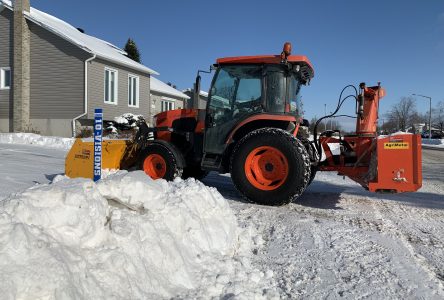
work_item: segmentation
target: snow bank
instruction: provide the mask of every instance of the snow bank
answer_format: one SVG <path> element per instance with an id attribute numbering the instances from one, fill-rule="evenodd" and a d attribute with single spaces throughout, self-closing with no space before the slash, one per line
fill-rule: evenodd
<path id="1" fill-rule="evenodd" d="M 130 113 L 126 113 L 114 118 L 114 122 L 121 125 L 127 125 L 131 127 L 137 127 L 137 121 L 140 120 L 144 120 L 144 119 L 143 115 L 137 115 Z"/>
<path id="2" fill-rule="evenodd" d="M 444 147 L 444 139 L 433 139 L 423 138 L 422 140 L 422 144 L 427 145 L 432 145 L 438 147 Z"/>
<path id="3" fill-rule="evenodd" d="M 44 146 L 49 148 L 64 149 L 69 150 L 74 142 L 74 138 L 68 138 L 49 136 L 42 136 L 37 134 L 31 133 L 0 133 L 0 143 L 19 144 L 26 144 Z"/>
<path id="4" fill-rule="evenodd" d="M 153 181 L 142 172 L 128 172 L 120 171 L 97 183 L 84 179 L 64 179 L 60 177 L 52 184 L 35 187 L 2 202 L 0 209 L 0 292 L 3 299 L 27 298 L 64 299 L 130 299 L 150 299 L 169 298 L 177 296 L 187 298 L 235 296 L 244 299 L 277 297 L 275 290 L 269 288 L 271 277 L 250 267 L 248 256 L 251 252 L 252 229 L 241 230 L 226 200 L 213 188 L 206 187 L 201 183 L 192 179 L 186 181 L 180 180 L 170 183 L 163 180 Z"/>

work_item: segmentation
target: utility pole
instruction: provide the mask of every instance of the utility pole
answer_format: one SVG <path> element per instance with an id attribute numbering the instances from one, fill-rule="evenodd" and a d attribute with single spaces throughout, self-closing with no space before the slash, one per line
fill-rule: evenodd
<path id="1" fill-rule="evenodd" d="M 432 107 L 431 103 L 432 99 L 431 97 L 418 94 L 412 94 L 413 96 L 417 96 L 429 99 L 429 141 L 432 137 L 432 135 L 431 130 L 432 132 L 431 126 L 432 128 L 431 120 L 431 116 L 432 112 L 431 111 Z"/>
<path id="2" fill-rule="evenodd" d="M 326 110 L 326 104 L 324 104 L 324 116 L 326 116 L 327 115 Z M 324 125 L 324 131 L 328 130 L 327 129 L 327 122 L 325 122 Z"/>

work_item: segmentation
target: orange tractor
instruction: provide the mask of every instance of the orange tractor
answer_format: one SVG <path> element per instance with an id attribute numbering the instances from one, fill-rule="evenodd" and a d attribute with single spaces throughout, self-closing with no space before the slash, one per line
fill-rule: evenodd
<path id="1" fill-rule="evenodd" d="M 362 84 L 357 89 L 350 85 L 342 91 L 336 111 L 328 117 L 334 117 L 346 99 L 356 100 L 356 135 L 342 136 L 339 131 L 324 131 L 318 135 L 317 130 L 323 117 L 315 124 L 314 137 L 311 141 L 308 135 L 308 122 L 302 118 L 300 91 L 302 85 L 308 84 L 314 75 L 313 67 L 306 56 L 291 55 L 291 45 L 286 43 L 281 55 L 270 55 L 220 58 L 211 68 L 216 71 L 210 88 L 206 110 L 196 109 L 182 109 L 163 112 L 155 116 L 154 127 L 150 128 L 143 122 L 134 141 L 103 141 L 103 168 L 120 169 L 141 169 L 154 179 L 164 178 L 171 181 L 176 177 L 193 177 L 201 179 L 210 171 L 229 173 L 238 191 L 250 201 L 268 205 L 280 205 L 288 203 L 300 196 L 313 179 L 317 171 L 337 171 L 339 175 L 347 176 L 369 190 L 376 192 L 409 192 L 418 190 L 421 186 L 421 139 L 419 135 L 399 134 L 379 138 L 376 129 L 377 125 L 379 100 L 386 94 L 381 86 L 369 87 Z M 66 159 L 66 174 L 71 177 L 92 177 L 92 144 L 78 139 Z M 199 104 L 200 78 L 199 71 L 194 88 L 193 104 Z M 354 93 L 342 99 L 342 94 L 347 88 L 354 89 Z M 323 152 L 326 159 L 320 160 Z"/>

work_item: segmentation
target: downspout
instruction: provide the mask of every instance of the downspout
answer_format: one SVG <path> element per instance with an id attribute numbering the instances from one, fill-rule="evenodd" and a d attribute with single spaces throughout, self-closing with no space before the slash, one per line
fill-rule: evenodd
<path id="1" fill-rule="evenodd" d="M 96 58 L 96 54 L 93 54 L 93 56 L 85 60 L 84 71 L 85 72 L 84 77 L 85 82 L 84 83 L 84 113 L 72 119 L 72 137 L 75 137 L 76 131 L 76 121 L 80 118 L 86 115 L 87 115 L 88 111 L 88 63 Z"/>

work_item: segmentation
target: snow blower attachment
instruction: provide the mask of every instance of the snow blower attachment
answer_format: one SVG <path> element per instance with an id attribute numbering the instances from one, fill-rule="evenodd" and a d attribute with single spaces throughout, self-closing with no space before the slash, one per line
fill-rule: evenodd
<path id="1" fill-rule="evenodd" d="M 291 54 L 291 44 L 285 43 L 282 54 L 219 58 L 209 71 L 216 71 L 210 88 L 206 109 L 181 109 L 163 112 L 155 116 L 153 129 L 142 123 L 134 141 L 118 140 L 104 140 L 102 154 L 103 168 L 116 169 L 140 169 L 154 179 L 172 180 L 177 177 L 202 179 L 210 171 L 229 173 L 236 188 L 248 200 L 267 205 L 280 205 L 288 203 L 299 197 L 311 182 L 317 171 L 337 171 L 339 175 L 348 176 L 370 191 L 393 192 L 415 191 L 421 187 L 421 150 L 419 135 L 398 134 L 378 138 L 376 130 L 379 101 L 386 93 L 382 87 L 367 87 L 363 84 L 351 95 L 339 100 L 338 108 L 332 115 L 322 118 L 316 123 L 313 142 L 308 139 L 308 121 L 301 118 L 302 108 L 300 92 L 302 86 L 308 84 L 314 75 L 313 67 L 306 56 Z M 318 122 L 327 117 L 333 117 L 347 98 L 356 99 L 357 122 L 355 135 L 341 136 L 340 131 L 326 131 L 317 136 Z M 77 140 L 66 159 L 66 174 L 70 177 L 92 177 L 93 163 L 93 143 Z M 208 71 L 199 71 L 196 78 L 193 106 L 199 105 L 200 74 Z M 333 153 L 330 144 L 337 144 L 340 153 Z M 321 162 L 320 155 L 324 151 L 326 159 Z"/>
<path id="2" fill-rule="evenodd" d="M 324 151 L 326 159 L 316 165 L 319 171 L 337 171 L 339 175 L 347 176 L 372 192 L 412 192 L 418 190 L 422 184 L 421 155 L 421 135 L 406 133 L 399 133 L 388 136 L 377 136 L 378 107 L 380 99 L 385 96 L 385 91 L 380 85 L 372 87 L 366 87 L 364 83 L 360 83 L 360 93 L 342 98 L 342 92 L 336 111 L 331 115 L 320 119 L 315 126 L 315 133 L 314 142 L 319 152 Z M 322 119 L 335 116 L 341 105 L 349 97 L 357 100 L 357 108 L 356 135 L 341 136 L 339 131 L 327 131 L 321 134 L 318 140 L 316 133 L 317 127 Z M 333 154 L 330 148 L 339 149 L 339 153 Z M 336 144 L 336 148 L 330 146 Z"/>

